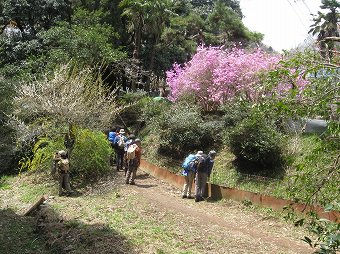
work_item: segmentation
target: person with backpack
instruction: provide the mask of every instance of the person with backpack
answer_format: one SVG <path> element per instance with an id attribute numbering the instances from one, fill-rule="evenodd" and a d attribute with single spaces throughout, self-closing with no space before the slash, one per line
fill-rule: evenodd
<path id="1" fill-rule="evenodd" d="M 209 152 L 208 156 L 204 154 L 200 157 L 199 157 L 197 161 L 197 165 L 195 183 L 195 202 L 198 202 L 204 200 L 203 197 L 205 190 L 207 181 L 211 174 L 214 163 L 215 155 L 216 157 L 216 152 L 212 150 L 212 151 Z"/>
<path id="2" fill-rule="evenodd" d="M 124 150 L 125 144 L 127 141 L 127 137 L 124 135 L 125 133 L 124 129 L 120 129 L 119 133 L 118 134 L 115 138 L 114 141 L 114 145 L 116 149 L 117 159 L 116 157 L 117 167 L 117 171 L 123 170 L 124 164 Z"/>
<path id="3" fill-rule="evenodd" d="M 65 195 L 64 194 L 63 189 L 65 189 L 67 193 L 65 194 L 69 195 L 73 193 L 71 188 L 70 185 L 70 177 L 69 173 L 70 169 L 69 162 L 67 155 L 67 153 L 63 150 L 62 150 L 55 154 L 53 160 L 56 164 L 56 171 L 58 172 L 59 176 L 59 196 Z"/>
<path id="4" fill-rule="evenodd" d="M 114 143 L 115 138 L 117 135 L 117 133 L 116 128 L 114 128 L 110 130 L 108 134 L 108 140 L 111 146 L 112 150 L 112 156 L 110 158 L 110 163 L 112 167 L 115 162 L 116 160 L 115 157 L 116 153 L 114 152 L 116 151 Z"/>
<path id="5" fill-rule="evenodd" d="M 113 128 L 109 131 L 108 136 L 108 140 L 110 143 L 112 148 L 114 149 L 114 141 L 117 134 L 116 129 L 117 128 Z"/>
<path id="6" fill-rule="evenodd" d="M 128 147 L 126 155 L 127 164 L 126 183 L 127 184 L 134 185 L 136 176 L 137 170 L 140 164 L 142 151 L 141 146 L 141 140 L 137 138 L 138 139 L 135 139 L 133 143 Z"/>
<path id="7" fill-rule="evenodd" d="M 183 177 L 184 175 L 185 181 L 182 192 L 182 198 L 192 198 L 191 194 L 192 186 L 195 177 L 196 169 L 196 162 L 199 157 L 203 154 L 203 151 L 198 151 L 196 155 L 194 154 L 190 154 L 187 156 L 182 164 L 183 171 L 182 173 Z"/>
<path id="8" fill-rule="evenodd" d="M 134 134 L 130 134 L 125 144 L 124 149 L 124 171 L 125 171 L 124 175 L 126 176 L 127 170 L 128 170 L 127 159 L 127 152 L 130 145 L 134 144 L 135 139 L 135 135 Z"/>

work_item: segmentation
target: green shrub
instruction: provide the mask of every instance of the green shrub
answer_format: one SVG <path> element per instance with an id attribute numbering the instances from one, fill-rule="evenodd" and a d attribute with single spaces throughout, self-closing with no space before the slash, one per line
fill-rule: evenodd
<path id="1" fill-rule="evenodd" d="M 110 170 L 110 166 L 109 162 L 112 151 L 111 147 L 108 142 L 106 136 L 102 132 L 96 131 L 92 131 L 86 129 L 82 130 L 78 130 L 76 138 L 76 143 L 73 151 L 71 157 L 71 169 L 74 175 L 80 176 L 82 178 L 90 181 L 94 181 L 100 176 L 106 173 Z"/>
<path id="2" fill-rule="evenodd" d="M 117 126 L 129 126 L 128 131 L 138 135 L 141 130 L 145 125 L 145 123 L 149 123 L 155 117 L 161 114 L 162 111 L 169 107 L 169 102 L 165 101 L 154 101 L 152 97 L 147 96 L 144 92 L 136 92 L 134 93 L 128 92 L 121 97 L 119 101 L 125 107 L 120 113 L 113 121 Z"/>
<path id="3" fill-rule="evenodd" d="M 85 129 L 78 129 L 76 135 L 76 142 L 70 158 L 71 172 L 72 176 L 79 178 L 83 181 L 95 181 L 97 178 L 110 170 L 109 158 L 112 151 L 111 147 L 108 142 L 105 135 L 101 132 L 97 131 L 92 131 Z M 28 156 L 20 160 L 20 170 L 28 170 L 32 171 L 41 170 L 50 170 L 51 168 L 53 155 L 57 151 L 65 149 L 63 142 L 63 137 L 53 139 L 45 137 L 46 138 L 40 138 L 35 144 L 32 149 L 33 155 L 32 157 Z"/>
<path id="4" fill-rule="evenodd" d="M 151 132 L 158 137 L 158 143 L 159 145 L 158 150 L 160 154 L 176 156 L 183 156 L 191 151 L 198 150 L 206 150 L 214 144 L 214 138 L 211 129 L 205 127 L 199 108 L 197 106 L 193 106 L 182 104 L 174 104 L 159 116 L 154 118 L 153 125 L 151 128 Z"/>
<path id="5" fill-rule="evenodd" d="M 157 101 L 151 99 L 151 98 L 147 98 L 149 99 L 143 104 L 142 111 L 142 119 L 148 124 L 152 124 L 154 118 L 160 116 L 165 110 L 169 109 L 170 105 L 170 103 L 166 101 Z"/>
<path id="6" fill-rule="evenodd" d="M 271 173 L 274 168 L 280 168 L 283 160 L 283 144 L 284 144 L 282 135 L 276 131 L 274 126 L 267 121 L 261 113 L 257 112 L 252 114 L 249 118 L 243 120 L 230 134 L 230 148 L 243 169 L 248 168 L 246 173 L 257 174 L 266 174 Z"/>
<path id="7" fill-rule="evenodd" d="M 302 135 L 295 144 L 295 150 L 293 154 L 295 157 L 290 169 L 291 173 L 295 177 L 287 178 L 285 182 L 287 190 L 290 199 L 298 200 L 306 203 L 324 205 L 330 204 L 334 205 L 339 199 L 339 183 L 340 175 L 339 166 L 340 162 L 339 157 L 339 151 L 340 145 L 338 140 L 327 139 L 323 139 L 316 135 Z"/>
<path id="8" fill-rule="evenodd" d="M 220 109 L 223 113 L 223 117 L 222 118 L 226 128 L 235 126 L 250 115 L 250 106 L 248 103 L 244 102 L 237 102 L 239 103 L 234 103 L 226 104 L 221 106 Z"/>
<path id="9" fill-rule="evenodd" d="M 52 165 L 52 160 L 54 153 L 58 151 L 63 149 L 64 145 L 63 144 L 63 138 L 59 138 L 53 139 L 46 137 L 42 137 L 33 145 L 32 150 L 32 156 L 28 154 L 19 161 L 20 172 L 25 170 L 32 171 L 43 171 L 50 170 Z"/>

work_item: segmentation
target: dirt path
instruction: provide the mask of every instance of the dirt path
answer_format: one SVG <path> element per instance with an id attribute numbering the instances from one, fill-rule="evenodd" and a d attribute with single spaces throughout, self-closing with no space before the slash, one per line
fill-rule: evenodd
<path id="1" fill-rule="evenodd" d="M 221 243 L 218 247 L 207 244 L 204 246 L 204 253 L 305 253 L 312 253 L 312 251 L 305 243 L 300 240 L 303 236 L 303 232 L 298 232 L 291 226 L 272 218 L 266 218 L 254 212 L 240 207 L 240 204 L 233 202 L 210 202 L 206 201 L 195 203 L 193 199 L 182 199 L 180 196 L 180 190 L 175 188 L 164 182 L 150 176 L 142 171 L 139 170 L 135 186 L 127 185 L 123 185 L 124 193 L 138 196 L 140 201 L 148 203 L 157 211 L 163 211 L 177 215 L 182 225 L 178 228 L 185 229 L 194 230 L 207 238 L 211 237 L 217 239 Z M 187 233 L 184 229 L 183 236 Z"/>
<path id="2" fill-rule="evenodd" d="M 46 246 L 38 252 L 32 252 L 32 247 L 27 247 L 28 252 L 3 252 L 7 253 L 31 253 L 48 254 L 55 253 L 84 254 L 105 254 L 110 253 L 149 254 L 216 254 L 305 254 L 314 252 L 301 239 L 307 234 L 300 228 L 294 228 L 291 224 L 283 222 L 269 215 L 258 211 L 234 201 L 226 200 L 217 202 L 205 201 L 197 203 L 192 199 L 182 199 L 180 190 L 166 183 L 155 178 L 140 170 L 137 175 L 136 185 L 126 185 L 124 179 L 123 172 L 115 173 L 92 186 L 87 186 L 83 189 L 79 189 L 80 195 L 73 197 L 60 197 L 55 195 L 57 188 L 44 174 L 39 178 L 24 176 L 18 178 L 9 189 L 0 189 L 0 213 L 7 218 L 5 224 L 1 224 L 9 233 L 17 229 L 12 227 L 14 222 L 21 218 L 31 234 L 27 234 L 27 238 L 22 245 L 27 246 L 38 241 L 32 232 L 32 228 L 38 229 L 42 238 L 36 246 Z M 27 222 L 22 214 L 31 204 L 21 200 L 30 193 L 49 195 L 46 213 L 42 212 L 38 217 L 37 223 L 42 219 L 41 223 L 34 225 L 33 219 Z M 8 241 L 0 234 L 0 246 L 3 240 L 6 246 L 12 246 L 12 240 Z M 11 235 L 19 238 L 20 234 Z"/>

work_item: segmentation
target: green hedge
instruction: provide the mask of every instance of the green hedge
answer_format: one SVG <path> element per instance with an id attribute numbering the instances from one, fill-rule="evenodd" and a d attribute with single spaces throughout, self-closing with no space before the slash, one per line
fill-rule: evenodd
<path id="1" fill-rule="evenodd" d="M 265 117 L 260 112 L 255 112 L 248 118 L 244 119 L 241 123 L 236 126 L 230 134 L 230 148 L 243 169 L 246 169 L 247 173 L 254 174 L 271 175 L 276 169 L 280 169 L 284 160 L 283 159 L 283 148 L 285 144 L 284 137 L 276 130 L 275 126 L 265 119 Z"/>

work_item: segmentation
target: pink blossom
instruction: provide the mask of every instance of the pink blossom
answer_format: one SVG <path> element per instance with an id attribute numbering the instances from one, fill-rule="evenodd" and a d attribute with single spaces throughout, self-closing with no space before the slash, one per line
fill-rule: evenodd
<path id="1" fill-rule="evenodd" d="M 277 92 L 261 90 L 258 88 L 261 84 L 260 74 L 273 70 L 279 67 L 280 55 L 268 54 L 260 49 L 250 52 L 235 47 L 228 50 L 218 47 L 199 47 L 196 53 L 191 60 L 182 66 L 175 64 L 171 70 L 167 72 L 167 83 L 170 88 L 169 100 L 175 101 L 185 94 L 192 93 L 201 104 L 206 111 L 211 110 L 228 101 L 235 99 L 235 97 L 241 97 L 250 101 L 256 101 L 261 98 L 270 94 L 283 94 L 287 92 L 290 86 L 285 81 L 277 85 Z M 297 85 L 301 92 L 307 83 L 298 76 Z"/>

